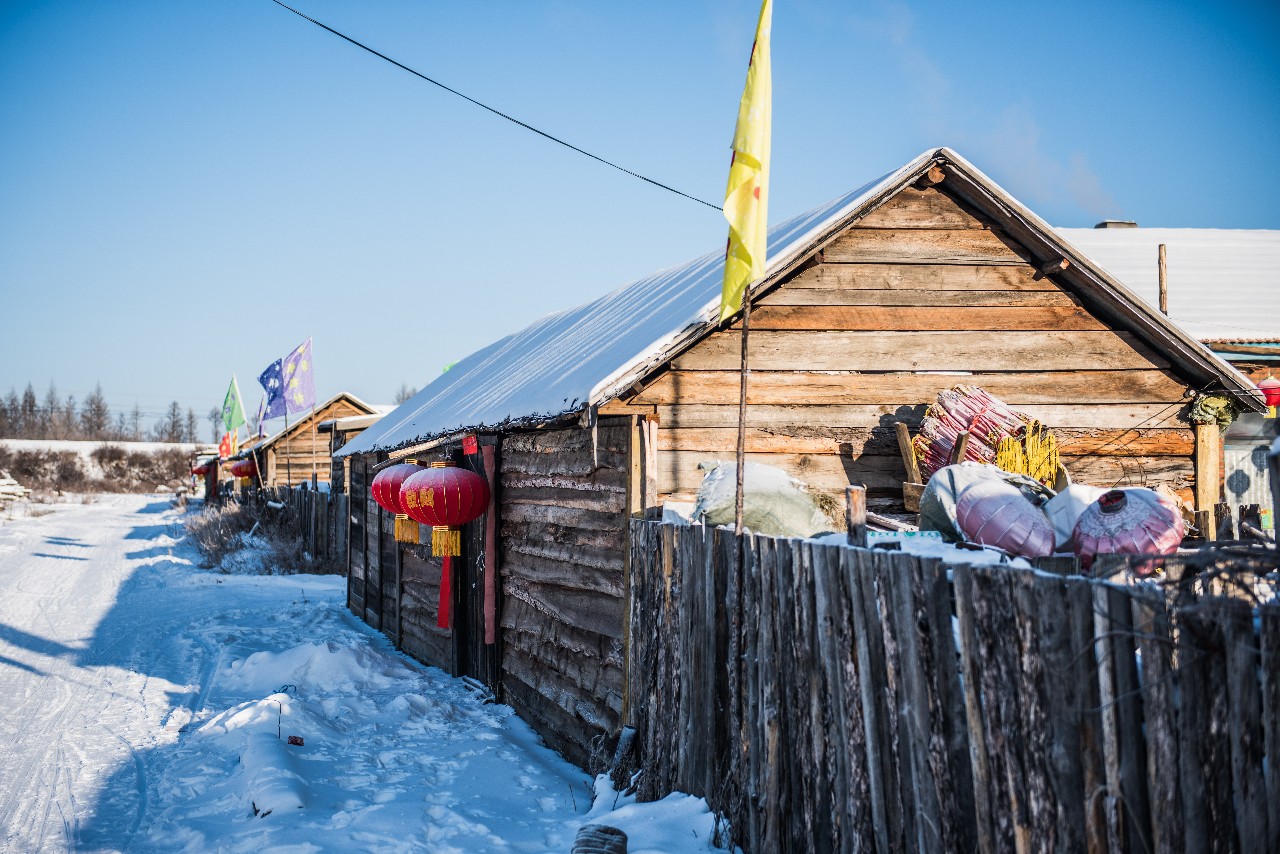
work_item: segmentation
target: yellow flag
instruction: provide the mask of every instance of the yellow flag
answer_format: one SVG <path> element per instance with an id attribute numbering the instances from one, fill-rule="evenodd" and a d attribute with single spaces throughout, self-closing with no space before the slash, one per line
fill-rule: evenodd
<path id="1" fill-rule="evenodd" d="M 733 155 L 724 205 L 724 214 L 730 226 L 725 265 L 720 318 L 722 322 L 740 310 L 747 285 L 764 275 L 766 263 L 768 180 L 771 130 L 771 88 L 770 36 L 772 12 L 772 0 L 763 1 L 743 95 L 740 104 L 733 144 Z"/>

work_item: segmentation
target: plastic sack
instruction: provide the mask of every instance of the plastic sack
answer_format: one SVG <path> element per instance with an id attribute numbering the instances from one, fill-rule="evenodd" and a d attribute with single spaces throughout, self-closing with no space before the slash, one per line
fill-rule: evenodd
<path id="1" fill-rule="evenodd" d="M 1084 570 L 1089 570 L 1098 554 L 1170 554 L 1177 550 L 1184 536 L 1185 528 L 1181 514 L 1173 502 L 1148 488 L 1111 489 L 1082 512 L 1074 530 L 1075 551 Z"/>
<path id="2" fill-rule="evenodd" d="M 1045 514 L 1014 485 L 998 479 L 983 479 L 974 482 L 965 487 L 956 500 L 957 525 L 968 541 L 1001 549 L 1007 553 L 1028 558 L 1052 555 L 1054 544 L 1054 530 Z"/>
<path id="3" fill-rule="evenodd" d="M 1068 486 L 1047 502 L 1043 509 L 1053 527 L 1055 538 L 1055 548 L 1059 551 L 1071 551 L 1074 545 L 1073 534 L 1076 523 L 1086 508 L 1094 503 L 1107 489 L 1083 484 L 1073 484 Z"/>
<path id="4" fill-rule="evenodd" d="M 805 484 L 778 468 L 764 464 L 747 462 L 744 473 L 743 525 L 754 532 L 771 536 L 807 538 L 821 532 L 832 531 L 836 527 L 807 489 Z M 735 462 L 702 463 L 702 468 L 709 469 L 699 489 L 694 510 L 694 520 L 700 519 L 710 525 L 729 525 L 735 523 L 736 483 L 737 468 Z"/>
<path id="5" fill-rule="evenodd" d="M 1038 507 L 1054 495 L 1053 491 L 1032 478 L 1003 471 L 994 465 L 968 462 L 940 468 L 928 481 L 920 499 L 919 524 L 920 530 L 937 530 L 950 542 L 965 542 L 966 538 L 957 525 L 956 510 L 956 499 L 967 486 L 981 480 L 993 480 L 1008 483 L 1018 488 L 1031 503 Z"/>

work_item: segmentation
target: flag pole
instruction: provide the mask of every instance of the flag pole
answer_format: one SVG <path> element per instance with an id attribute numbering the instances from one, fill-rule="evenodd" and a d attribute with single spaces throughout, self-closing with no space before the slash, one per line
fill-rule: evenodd
<path id="1" fill-rule="evenodd" d="M 316 484 L 317 479 L 316 450 L 318 430 L 318 426 L 315 422 L 316 409 L 314 402 L 311 409 L 311 415 L 312 423 L 310 428 L 312 439 L 311 459 L 312 465 L 312 480 L 313 488 Z"/>
<path id="2" fill-rule="evenodd" d="M 291 461 L 290 457 L 286 452 L 285 456 L 286 462 L 286 477 L 287 479 L 286 486 L 291 489 L 293 487 L 291 473 Z M 284 416 L 284 425 L 283 432 L 287 434 L 288 428 L 288 409 L 286 405 Z M 284 443 L 282 443 L 282 452 L 284 449 Z"/>
<path id="3" fill-rule="evenodd" d="M 746 449 L 746 415 L 749 375 L 749 340 L 752 282 L 763 280 L 767 272 L 767 216 L 768 176 L 771 142 L 771 110 L 772 96 L 770 48 L 772 12 L 772 0 L 762 0 L 760 13 L 735 128 L 727 189 L 723 211 L 730 227 L 725 256 L 724 280 L 720 309 L 720 321 L 727 322 L 738 307 L 742 313 L 740 370 L 735 476 L 735 536 L 743 535 Z"/>
<path id="4" fill-rule="evenodd" d="M 736 456 L 735 527 L 735 534 L 741 536 L 743 528 L 746 406 L 749 370 L 748 359 L 749 322 L 751 305 L 749 284 L 743 295 L 743 314 L 742 319 L 740 377 Z"/>

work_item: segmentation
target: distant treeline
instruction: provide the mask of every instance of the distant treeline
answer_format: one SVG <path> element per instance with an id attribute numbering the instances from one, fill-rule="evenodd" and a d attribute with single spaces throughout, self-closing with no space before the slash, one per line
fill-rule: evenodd
<path id="1" fill-rule="evenodd" d="M 151 451 L 132 450 L 125 446 L 106 444 L 98 446 L 86 455 L 76 451 L 62 450 L 18 449 L 0 444 L 0 471 L 5 471 L 23 485 L 38 492 L 149 492 L 166 487 L 172 488 L 183 484 L 189 476 L 190 452 L 179 448 L 163 448 Z"/>
<path id="2" fill-rule="evenodd" d="M 78 404 L 72 395 L 61 398 L 52 382 L 42 398 L 38 398 L 30 382 L 21 394 L 12 388 L 6 397 L 0 398 L 0 438 L 24 439 L 125 441 L 200 442 L 200 423 L 193 408 L 187 408 L 185 414 L 177 401 L 172 402 L 158 420 L 148 429 L 143 426 L 144 414 L 137 404 L 130 411 L 120 410 L 114 412 L 105 399 L 100 384 Z M 214 443 L 218 437 L 218 428 L 211 425 L 221 416 L 215 408 L 206 417 L 210 422 Z"/>

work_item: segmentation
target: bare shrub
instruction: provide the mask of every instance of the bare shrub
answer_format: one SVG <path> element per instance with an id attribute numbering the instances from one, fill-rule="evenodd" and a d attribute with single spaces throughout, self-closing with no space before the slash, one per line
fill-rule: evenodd
<path id="1" fill-rule="evenodd" d="M 119 445 L 103 444 L 89 453 L 93 463 L 101 472 L 101 477 L 95 477 L 86 469 L 84 460 L 77 452 L 30 449 L 14 450 L 0 443 L 0 468 L 9 470 L 13 477 L 28 488 L 57 492 L 142 493 L 180 485 L 186 480 L 190 456 L 185 450 L 169 448 L 152 452 L 130 451 Z"/>
<path id="2" fill-rule="evenodd" d="M 318 561 L 306 552 L 301 538 L 295 531 L 289 516 L 290 507 L 276 509 L 262 502 L 252 502 L 247 504 L 228 503 L 220 506 L 210 506 L 188 517 L 186 527 L 191 540 L 202 556 L 201 565 L 206 568 L 217 568 L 222 571 L 252 574 L 340 574 L 344 568 Z"/>
<path id="3" fill-rule="evenodd" d="M 219 565 L 224 557 L 235 549 L 236 535 L 250 531 L 254 522 L 241 505 L 230 504 L 206 506 L 201 512 L 189 516 L 185 521 L 187 534 L 204 559 L 200 564 L 206 568 L 211 568 Z"/>

